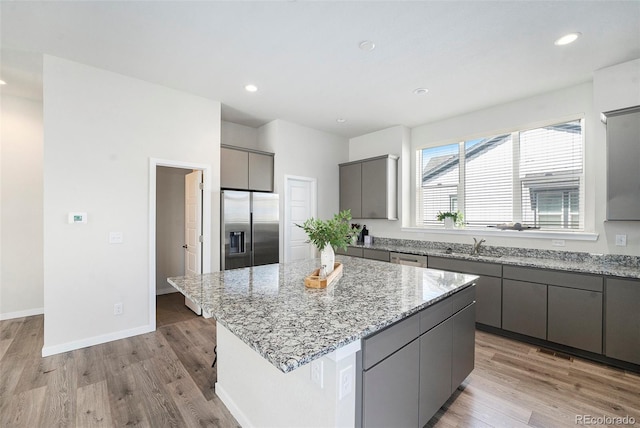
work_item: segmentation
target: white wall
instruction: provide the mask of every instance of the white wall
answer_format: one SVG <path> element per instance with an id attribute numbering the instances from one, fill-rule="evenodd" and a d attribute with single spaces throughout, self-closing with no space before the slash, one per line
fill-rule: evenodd
<path id="1" fill-rule="evenodd" d="M 1 256 L 0 271 L 0 320 L 43 313 L 44 304 L 43 275 L 43 134 L 42 102 L 2 94 L 0 101 L 0 133 L 1 190 L 0 217 L 0 252 Z"/>
<path id="2" fill-rule="evenodd" d="M 156 180 L 156 294 L 164 294 L 178 291 L 167 282 L 167 278 L 173 276 L 184 276 L 185 251 L 182 245 L 186 244 L 185 235 L 185 175 L 193 171 L 188 169 L 165 167 L 157 167 Z"/>
<path id="3" fill-rule="evenodd" d="M 259 129 L 226 121 L 221 121 L 221 144 L 229 145 L 258 150 L 259 148 L 259 141 L 258 130 Z"/>
<path id="4" fill-rule="evenodd" d="M 635 255 L 640 254 L 640 225 L 636 222 L 604 223 L 606 198 L 605 139 L 605 130 L 599 119 L 599 112 L 640 104 L 639 97 L 640 68 L 637 61 L 596 72 L 594 81 L 524 99 L 413 128 L 411 132 L 411 147 L 401 146 L 399 137 L 390 138 L 393 128 L 359 137 L 350 140 L 350 160 L 378 155 L 382 151 L 393 154 L 404 148 L 411 157 L 410 163 L 411 171 L 400 172 L 400 182 L 407 184 L 407 188 L 402 190 L 403 221 L 390 221 L 368 220 L 364 221 L 373 236 L 452 242 L 470 243 L 470 235 L 414 232 L 402 228 L 410 226 L 409 215 L 415 211 L 413 188 L 415 184 L 415 150 L 420 147 L 434 146 L 519 128 L 532 127 L 553 120 L 561 120 L 576 115 L 584 115 L 586 120 L 585 141 L 586 231 L 599 234 L 598 241 L 584 241 L 565 239 L 566 247 L 552 247 L 550 239 L 531 239 L 516 237 L 506 237 L 495 234 L 484 236 L 481 231 L 475 235 L 486 237 L 488 244 L 505 246 Z M 628 247 L 615 247 L 615 233 L 624 233 L 628 235 Z M 381 140 L 386 138 L 389 142 L 385 148 Z M 408 214 L 406 197 L 411 204 Z"/>
<path id="5" fill-rule="evenodd" d="M 149 220 L 150 157 L 212 166 L 212 206 L 218 198 L 219 185 L 220 103 L 131 78 L 46 55 L 43 68 L 44 84 L 44 283 L 45 329 L 43 355 L 51 354 L 149 331 L 155 326 L 151 316 L 155 310 L 149 302 L 154 301 L 155 287 L 150 287 Z M 67 214 L 71 210 L 88 212 L 88 225 L 67 224 Z M 123 232 L 124 244 L 108 244 L 109 231 Z M 212 260 L 219 259 L 218 235 L 212 237 Z M 220 212 L 213 207 L 211 220 L 212 232 L 217 229 Z M 117 316 L 112 313 L 116 302 L 123 302 L 124 314 Z"/>
<path id="6" fill-rule="evenodd" d="M 339 175 L 338 164 L 348 160 L 349 145 L 347 139 L 331 134 L 302 126 L 282 120 L 275 120 L 259 128 L 260 150 L 275 152 L 274 167 L 274 182 L 275 192 L 281 194 L 280 201 L 280 220 L 284 218 L 283 194 L 285 189 L 284 184 L 284 176 L 289 175 L 316 178 L 317 182 L 318 208 L 318 217 L 322 219 L 328 219 L 338 212 L 339 204 Z M 280 259 L 284 261 L 283 250 L 283 231 L 281 227 L 280 234 Z"/>

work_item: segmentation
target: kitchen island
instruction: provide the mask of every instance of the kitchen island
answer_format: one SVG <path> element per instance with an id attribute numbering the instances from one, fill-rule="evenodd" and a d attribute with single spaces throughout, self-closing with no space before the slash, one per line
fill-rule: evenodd
<path id="1" fill-rule="evenodd" d="M 357 358 L 360 354 L 362 340 L 404 320 L 415 319 L 426 309 L 471 286 L 476 276 L 347 257 L 336 257 L 345 269 L 342 278 L 325 289 L 305 289 L 303 279 L 319 265 L 319 260 L 311 260 L 238 269 L 189 277 L 170 278 L 169 283 L 200 306 L 204 315 L 214 317 L 217 323 L 218 376 L 215 391 L 242 426 L 353 426 L 360 423 L 362 403 L 357 403 L 361 364 Z"/>

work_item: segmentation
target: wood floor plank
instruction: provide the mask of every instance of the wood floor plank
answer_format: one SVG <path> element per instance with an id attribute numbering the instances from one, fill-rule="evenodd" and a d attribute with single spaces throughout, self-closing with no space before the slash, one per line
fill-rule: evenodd
<path id="1" fill-rule="evenodd" d="M 168 383 L 167 387 L 175 401 L 182 416 L 185 422 L 185 426 L 189 428 L 208 427 L 226 427 L 235 426 L 226 422 L 224 415 L 220 415 L 216 407 L 210 404 L 199 392 L 196 385 L 191 378 L 185 378 L 169 384 Z"/>
<path id="2" fill-rule="evenodd" d="M 40 418 L 39 409 L 43 408 L 47 386 L 40 387 L 13 395 L 5 411 L 0 413 L 0 426 L 8 428 L 11 427 L 37 427 L 40 423 Z"/>
<path id="3" fill-rule="evenodd" d="M 73 351 L 73 356 L 76 362 L 78 388 L 82 387 L 107 380 L 106 379 L 105 367 L 104 360 L 104 346 L 93 346 Z"/>
<path id="4" fill-rule="evenodd" d="M 182 362 L 175 353 L 165 337 L 160 334 L 145 335 L 146 344 L 153 356 L 152 358 L 158 367 L 161 379 L 166 384 L 190 377 Z"/>
<path id="5" fill-rule="evenodd" d="M 128 356 L 112 356 L 104 359 L 107 377 L 107 387 L 109 399 L 109 407 L 111 411 L 111 416 L 114 426 L 141 427 L 151 427 L 143 407 L 143 399 L 141 392 L 136 383 Z"/>
<path id="6" fill-rule="evenodd" d="M 75 426 L 75 422 L 77 382 L 77 376 L 75 362 L 72 357 L 71 353 L 61 354 L 60 363 L 47 379 L 47 392 L 40 417 L 40 426 L 66 428 Z"/>
<path id="7" fill-rule="evenodd" d="M 15 358 L 7 358 L 0 362 L 0 414 L 4 414 L 8 412 L 7 409 L 26 365 L 30 360 Z"/>
<path id="8" fill-rule="evenodd" d="M 26 317 L 15 334 L 14 339 L 3 356 L 3 360 L 9 357 L 23 359 L 31 359 L 40 357 L 44 339 L 44 319 L 42 315 Z"/>
<path id="9" fill-rule="evenodd" d="M 77 401 L 76 424 L 77 428 L 104 428 L 113 426 L 108 398 L 109 396 L 106 379 L 100 381 L 87 384 L 78 388 L 76 397 Z"/>

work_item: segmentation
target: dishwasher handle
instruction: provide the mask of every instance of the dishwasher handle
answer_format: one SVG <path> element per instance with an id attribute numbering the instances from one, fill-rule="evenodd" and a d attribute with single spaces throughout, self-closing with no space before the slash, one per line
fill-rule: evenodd
<path id="1" fill-rule="evenodd" d="M 427 256 L 423 256 L 410 254 L 400 253 L 390 253 L 390 259 L 391 263 L 406 265 L 421 267 L 427 267 Z"/>

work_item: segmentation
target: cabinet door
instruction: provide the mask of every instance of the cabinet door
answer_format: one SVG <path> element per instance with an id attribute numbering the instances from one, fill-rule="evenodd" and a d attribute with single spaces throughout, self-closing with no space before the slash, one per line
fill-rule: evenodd
<path id="1" fill-rule="evenodd" d="M 363 218 L 387 218 L 387 199 L 388 185 L 387 181 L 388 173 L 388 158 L 384 158 L 362 162 L 362 214 Z"/>
<path id="2" fill-rule="evenodd" d="M 499 328 L 501 328 L 502 320 L 502 279 L 494 277 L 480 276 L 476 282 L 476 322 Z"/>
<path id="3" fill-rule="evenodd" d="M 606 303 L 605 312 L 605 356 L 633 363 L 640 364 L 640 312 L 638 308 L 640 300 L 640 281 L 636 280 L 615 279 L 607 278 L 605 296 Z"/>
<path id="4" fill-rule="evenodd" d="M 419 370 L 420 366 L 419 356 L 420 348 L 418 338 L 370 369 L 363 373 L 363 427 L 418 427 Z"/>
<path id="5" fill-rule="evenodd" d="M 222 147 L 221 152 L 220 179 L 222 188 L 243 190 L 247 190 L 249 185 L 249 174 L 248 170 L 249 166 L 248 161 L 248 152 L 240 150 L 231 149 Z"/>
<path id="6" fill-rule="evenodd" d="M 607 220 L 640 220 L 640 147 L 638 143 L 640 139 L 640 111 L 636 108 L 626 113 L 607 117 Z"/>
<path id="7" fill-rule="evenodd" d="M 452 387 L 452 378 L 451 374 L 452 356 L 453 319 L 450 318 L 423 334 L 420 338 L 420 392 L 419 415 L 419 427 L 424 426 L 433 416 L 451 395 Z"/>
<path id="8" fill-rule="evenodd" d="M 274 160 L 273 156 L 264 154 L 249 152 L 248 154 L 249 190 L 273 192 L 274 170 Z"/>
<path id="9" fill-rule="evenodd" d="M 542 339 L 546 339 L 547 301 L 547 285 L 541 284 L 503 279 L 502 320 L 502 328 L 511 331 Z"/>
<path id="10" fill-rule="evenodd" d="M 390 252 L 385 250 L 381 250 L 365 248 L 363 250 L 363 258 L 389 262 L 390 260 Z"/>
<path id="11" fill-rule="evenodd" d="M 476 316 L 475 311 L 476 307 L 475 302 L 468 306 L 459 312 L 452 318 L 453 324 L 453 345 L 451 375 L 451 387 L 450 394 L 452 394 L 457 388 L 474 369 L 475 359 L 475 322 Z"/>
<path id="12" fill-rule="evenodd" d="M 548 340 L 576 348 L 602 354 L 602 293 L 554 286 L 548 286 Z"/>
<path id="13" fill-rule="evenodd" d="M 340 184 L 339 195 L 339 210 L 341 211 L 349 209 L 351 212 L 352 218 L 362 218 L 362 163 L 355 163 L 353 164 L 341 165 L 339 169 L 340 176 L 339 179 Z"/>

